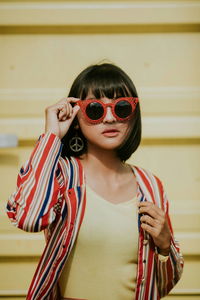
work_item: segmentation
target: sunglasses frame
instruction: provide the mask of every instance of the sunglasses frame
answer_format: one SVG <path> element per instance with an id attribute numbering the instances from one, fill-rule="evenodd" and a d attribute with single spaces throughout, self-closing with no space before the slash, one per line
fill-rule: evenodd
<path id="1" fill-rule="evenodd" d="M 132 116 L 135 110 L 136 106 L 139 101 L 139 99 L 135 97 L 121 97 L 114 100 L 114 101 L 109 103 L 105 103 L 102 101 L 97 99 L 93 99 L 79 100 L 76 104 L 80 106 L 81 110 L 84 115 L 85 119 L 90 123 L 95 124 L 101 123 L 105 117 L 107 112 L 107 107 L 110 107 L 113 115 L 116 119 L 117 121 L 121 121 L 121 122 L 129 120 Z M 96 102 L 101 104 L 104 110 L 103 114 L 99 119 L 95 120 L 90 119 L 86 112 L 86 109 L 89 104 L 95 102 Z M 115 107 L 119 101 L 126 101 L 131 105 L 132 109 L 132 111 L 130 115 L 124 118 L 119 117 L 115 112 Z"/>

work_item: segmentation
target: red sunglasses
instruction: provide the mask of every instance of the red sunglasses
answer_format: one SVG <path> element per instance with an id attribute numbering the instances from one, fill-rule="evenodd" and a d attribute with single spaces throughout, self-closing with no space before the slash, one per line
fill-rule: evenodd
<path id="1" fill-rule="evenodd" d="M 75 104 L 79 105 L 84 116 L 89 123 L 96 124 L 102 122 L 106 115 L 107 107 L 110 107 L 113 115 L 116 119 L 118 121 L 125 121 L 130 119 L 133 114 L 134 111 L 139 100 L 138 98 L 130 97 L 121 97 L 109 103 L 105 103 L 100 100 L 96 99 L 92 99 L 80 100 Z"/>

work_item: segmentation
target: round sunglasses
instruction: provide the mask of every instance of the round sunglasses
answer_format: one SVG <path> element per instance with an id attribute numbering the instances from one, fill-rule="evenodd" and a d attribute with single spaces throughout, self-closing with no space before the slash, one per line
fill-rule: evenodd
<path id="1" fill-rule="evenodd" d="M 106 115 L 107 107 L 110 107 L 113 115 L 116 119 L 118 121 L 125 121 L 129 120 L 132 116 L 137 104 L 139 100 L 138 98 L 130 97 L 122 97 L 117 99 L 116 98 L 113 102 L 107 103 L 105 103 L 100 100 L 96 99 L 91 99 L 81 100 L 76 103 L 76 104 L 80 106 L 81 110 L 84 115 L 85 119 L 90 123 L 95 124 L 102 122 Z"/>

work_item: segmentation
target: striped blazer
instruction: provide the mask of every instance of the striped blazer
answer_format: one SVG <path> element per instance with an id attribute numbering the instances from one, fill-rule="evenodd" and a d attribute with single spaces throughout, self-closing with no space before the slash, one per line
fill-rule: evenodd
<path id="1" fill-rule="evenodd" d="M 47 133 L 41 135 L 28 161 L 20 170 L 17 180 L 17 189 L 9 198 L 7 206 L 7 213 L 13 224 L 22 229 L 29 232 L 36 232 L 44 230 L 46 239 L 46 245 L 29 288 L 26 300 L 40 300 L 38 299 L 52 300 L 59 299 L 59 293 L 57 284 L 65 263 L 69 256 L 83 219 L 86 203 L 86 191 L 83 170 L 79 159 L 71 157 L 70 159 L 60 157 L 62 146 L 60 139 L 52 133 Z M 157 250 L 150 236 L 142 230 L 138 217 L 139 238 L 138 257 L 137 279 L 135 299 L 140 300 L 154 300 L 159 299 L 169 293 L 169 292 L 180 278 L 183 267 L 183 259 L 179 251 L 179 246 L 177 242 L 174 238 L 168 212 L 168 202 L 161 181 L 155 176 L 148 171 L 138 167 L 132 166 L 138 185 L 138 191 L 141 201 L 149 201 L 155 203 L 166 212 L 172 234 L 169 258 L 165 261 L 161 261 L 158 256 Z"/>

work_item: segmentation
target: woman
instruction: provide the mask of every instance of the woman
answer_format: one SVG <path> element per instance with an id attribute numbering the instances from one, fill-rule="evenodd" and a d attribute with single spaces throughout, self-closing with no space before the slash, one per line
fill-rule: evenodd
<path id="1" fill-rule="evenodd" d="M 28 292 L 27 299 L 69 299 L 108 300 L 159 299 L 169 293 L 181 276 L 183 263 L 178 244 L 174 239 L 168 213 L 168 202 L 161 181 L 150 172 L 138 167 L 129 165 L 125 162 L 139 146 L 141 138 L 141 121 L 139 101 L 135 86 L 125 72 L 113 64 L 102 64 L 91 66 L 82 71 L 75 80 L 67 97 L 46 109 L 46 118 L 45 133 L 41 135 L 29 160 L 18 174 L 17 191 L 10 196 L 7 208 L 8 215 L 14 224 L 25 231 L 36 232 L 44 230 L 47 243 Z"/>

